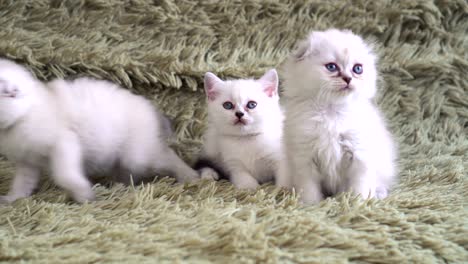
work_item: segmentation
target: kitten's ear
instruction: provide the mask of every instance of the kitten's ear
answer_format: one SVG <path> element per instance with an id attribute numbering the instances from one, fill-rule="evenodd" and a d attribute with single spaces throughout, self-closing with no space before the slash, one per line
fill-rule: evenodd
<path id="1" fill-rule="evenodd" d="M 211 101 L 215 100 L 215 99 L 218 94 L 218 90 L 217 86 L 218 86 L 224 82 L 220 79 L 214 74 L 210 72 L 207 72 L 204 77 L 204 85 L 205 91 L 207 98 Z"/>
<path id="2" fill-rule="evenodd" d="M 304 41 L 299 42 L 295 50 L 294 50 L 292 55 L 295 60 L 297 61 L 301 61 L 305 59 L 311 52 L 311 50 L 310 41 L 308 40 Z"/>
<path id="3" fill-rule="evenodd" d="M 268 97 L 278 96 L 278 75 L 276 69 L 272 69 L 268 71 L 259 79 L 263 87 L 263 91 L 268 95 Z"/>

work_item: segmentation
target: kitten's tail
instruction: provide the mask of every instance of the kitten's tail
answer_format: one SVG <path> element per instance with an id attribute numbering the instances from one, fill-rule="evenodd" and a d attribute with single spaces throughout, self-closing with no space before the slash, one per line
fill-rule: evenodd
<path id="1" fill-rule="evenodd" d="M 200 172 L 207 168 L 213 170 L 217 175 L 217 180 L 222 179 L 229 180 L 228 174 L 219 166 L 213 161 L 206 158 L 201 158 L 194 164 L 193 169 Z M 172 124 L 170 120 L 167 116 L 162 113 L 158 111 L 158 117 L 160 126 L 161 136 L 164 140 L 169 141 L 173 138 L 173 131 Z"/>

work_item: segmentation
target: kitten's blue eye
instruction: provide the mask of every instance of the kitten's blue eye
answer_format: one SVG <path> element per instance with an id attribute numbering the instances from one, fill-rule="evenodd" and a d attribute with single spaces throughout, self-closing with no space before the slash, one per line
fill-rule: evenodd
<path id="1" fill-rule="evenodd" d="M 258 104 L 254 101 L 249 101 L 247 104 L 247 108 L 252 109 L 254 109 L 257 105 Z"/>
<path id="2" fill-rule="evenodd" d="M 355 64 L 353 67 L 353 72 L 357 74 L 362 74 L 363 72 L 363 66 L 360 64 Z"/>
<path id="3" fill-rule="evenodd" d="M 339 66 L 338 68 L 337 64 L 333 63 L 329 63 L 324 66 L 328 69 L 327 70 L 331 72 L 335 72 L 339 70 Z"/>
<path id="4" fill-rule="evenodd" d="M 230 102 L 224 102 L 222 106 L 224 106 L 222 107 L 228 110 L 230 110 L 234 108 L 234 105 Z"/>

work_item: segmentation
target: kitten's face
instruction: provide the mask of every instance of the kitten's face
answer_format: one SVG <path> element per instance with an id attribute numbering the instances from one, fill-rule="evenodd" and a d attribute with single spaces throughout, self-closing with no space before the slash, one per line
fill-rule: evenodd
<path id="1" fill-rule="evenodd" d="M 9 126 L 26 113 L 30 106 L 33 99 L 32 94 L 34 90 L 36 82 L 33 76 L 23 67 L 8 60 L 0 59 L 0 129 Z"/>
<path id="2" fill-rule="evenodd" d="M 310 35 L 309 39 L 301 44 L 298 49 L 289 62 L 289 79 L 294 78 L 295 82 L 299 82 L 303 93 L 309 94 L 323 101 L 346 101 L 358 98 L 365 98 L 370 99 L 375 95 L 376 89 L 376 79 L 375 58 L 370 49 L 361 38 L 348 31 L 329 30 L 324 32 L 314 32 Z"/>
<path id="3" fill-rule="evenodd" d="M 208 101 L 208 112 L 210 117 L 210 121 L 225 135 L 241 135 L 257 133 L 261 131 L 262 125 L 267 118 L 279 118 L 270 116 L 279 108 L 277 88 L 278 78 L 275 70 L 271 70 L 258 80 L 245 80 L 223 81 L 210 72 L 205 75 L 205 89 Z"/>

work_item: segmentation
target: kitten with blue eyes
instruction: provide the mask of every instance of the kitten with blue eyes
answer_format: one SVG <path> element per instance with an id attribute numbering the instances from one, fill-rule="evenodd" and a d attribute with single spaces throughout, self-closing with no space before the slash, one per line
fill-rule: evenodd
<path id="1" fill-rule="evenodd" d="M 295 188 L 304 203 L 317 203 L 326 196 L 346 191 L 352 191 L 365 198 L 372 197 L 383 198 L 387 196 L 390 187 L 396 177 L 396 146 L 382 116 L 373 100 L 377 90 L 376 57 L 369 46 L 358 36 L 349 31 L 332 29 L 322 32 L 312 32 L 307 39 L 299 44 L 297 50 L 288 58 L 283 67 L 284 79 L 285 118 L 284 143 L 285 157 L 282 164 L 283 169 L 277 180 L 277 185 Z"/>
<path id="2" fill-rule="evenodd" d="M 218 180 L 219 176 L 228 178 L 238 189 L 255 189 L 260 184 L 271 180 L 275 177 L 281 155 L 281 145 L 283 114 L 279 104 L 278 85 L 278 77 L 276 71 L 272 69 L 264 74 L 259 80 L 250 79 L 232 80 L 223 81 L 211 72 L 206 73 L 204 81 L 208 107 L 208 124 L 204 136 L 204 143 L 201 158 L 195 165 L 195 169 L 199 170 L 202 178 Z"/>

